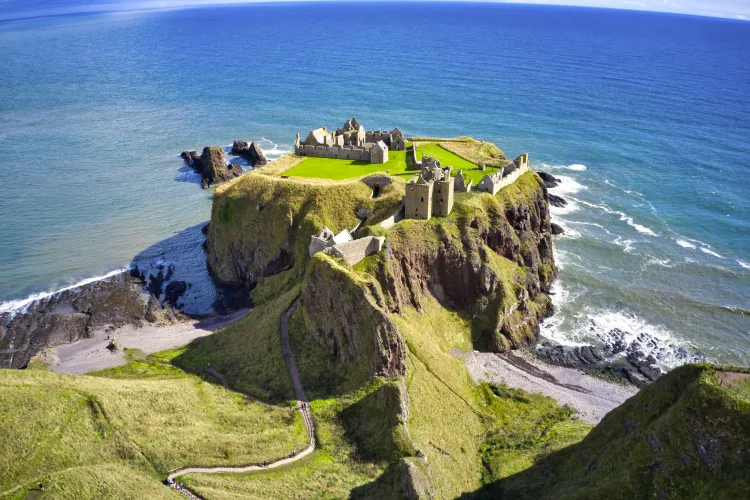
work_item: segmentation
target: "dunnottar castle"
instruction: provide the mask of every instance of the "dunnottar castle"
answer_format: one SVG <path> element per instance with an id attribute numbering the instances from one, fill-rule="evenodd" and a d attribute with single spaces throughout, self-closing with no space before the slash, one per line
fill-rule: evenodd
<path id="1" fill-rule="evenodd" d="M 438 159 L 425 155 L 419 161 L 416 144 L 407 146 L 402 130 L 396 128 L 391 131 L 368 131 L 354 118 L 346 121 L 343 127 L 331 132 L 324 127 L 310 131 L 303 142 L 297 133 L 294 145 L 295 154 L 299 156 L 354 160 L 377 164 L 383 164 L 389 161 L 389 150 L 406 152 L 407 171 L 419 171 L 408 181 L 399 218 L 430 220 L 432 216 L 444 217 L 451 213 L 454 202 L 454 192 L 467 193 L 473 190 L 487 192 L 493 195 L 529 170 L 529 154 L 522 154 L 503 168 L 485 174 L 474 187 L 472 180 L 467 178 L 460 169 L 453 177 L 453 166 L 443 166 Z M 349 229 L 335 235 L 329 228 L 324 228 L 321 233 L 312 236 L 309 251 L 311 256 L 320 251 L 331 253 L 347 260 L 352 265 L 371 253 L 380 252 L 384 238 L 367 237 L 354 240 Z"/>

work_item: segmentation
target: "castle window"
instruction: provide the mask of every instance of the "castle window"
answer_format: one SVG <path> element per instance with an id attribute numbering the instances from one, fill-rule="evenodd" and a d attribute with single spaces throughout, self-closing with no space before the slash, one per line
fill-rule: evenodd
<path id="1" fill-rule="evenodd" d="M 420 199 L 423 204 L 424 201 L 424 197 L 421 197 Z"/>
<path id="2" fill-rule="evenodd" d="M 443 198 L 441 198 L 440 201 L 442 204 L 444 202 Z"/>

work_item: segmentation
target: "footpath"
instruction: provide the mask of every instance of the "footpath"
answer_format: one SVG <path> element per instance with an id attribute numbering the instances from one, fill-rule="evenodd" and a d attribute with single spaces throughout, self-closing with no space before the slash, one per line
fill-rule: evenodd
<path id="1" fill-rule="evenodd" d="M 276 468 L 293 463 L 309 455 L 315 450 L 314 423 L 312 414 L 293 355 L 289 341 L 288 328 L 289 319 L 294 311 L 296 302 L 281 316 L 281 340 L 284 359 L 291 377 L 297 401 L 295 409 L 299 411 L 309 439 L 309 446 L 300 452 L 266 464 L 253 464 L 238 466 L 223 466 L 211 467 L 189 466 L 171 471 L 167 477 L 167 483 L 174 484 L 177 477 L 189 474 L 234 473 L 242 473 Z M 240 392 L 231 388 L 224 377 L 210 366 L 206 371 L 214 377 L 226 388 L 235 392 Z M 204 500 L 201 496 L 184 486 L 176 490 L 192 500 Z"/>

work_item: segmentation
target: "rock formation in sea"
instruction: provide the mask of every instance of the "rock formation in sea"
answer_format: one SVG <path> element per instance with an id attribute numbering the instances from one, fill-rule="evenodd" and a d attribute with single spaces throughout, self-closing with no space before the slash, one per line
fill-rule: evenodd
<path id="1" fill-rule="evenodd" d="M 210 186 L 223 183 L 240 176 L 244 173 L 241 165 L 237 164 L 229 164 L 225 161 L 223 148 L 220 146 L 206 146 L 199 157 L 195 151 L 185 151 L 181 153 L 181 156 L 189 166 L 202 176 L 202 180 L 201 184 L 204 189 Z"/>
<path id="2" fill-rule="evenodd" d="M 257 143 L 253 141 L 252 143 L 248 144 L 247 142 L 240 140 L 234 140 L 231 152 L 234 155 L 243 157 L 247 160 L 251 167 L 262 166 L 267 164 L 267 160 L 261 149 Z"/>

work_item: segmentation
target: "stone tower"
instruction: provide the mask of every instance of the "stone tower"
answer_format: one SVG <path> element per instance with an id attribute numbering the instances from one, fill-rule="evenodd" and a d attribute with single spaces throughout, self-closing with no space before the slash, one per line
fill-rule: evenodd
<path id="1" fill-rule="evenodd" d="M 407 183 L 406 188 L 405 213 L 406 218 L 429 220 L 432 215 L 432 207 L 433 203 L 432 199 L 433 183 L 425 181 L 421 174 L 416 181 Z"/>
<path id="2" fill-rule="evenodd" d="M 434 181 L 433 192 L 433 215 L 438 216 L 448 216 L 452 209 L 454 198 L 454 182 L 450 175 L 450 167 L 446 170 L 444 179 Z"/>

